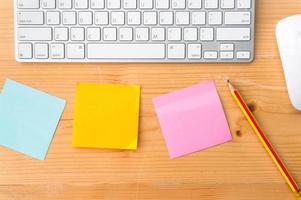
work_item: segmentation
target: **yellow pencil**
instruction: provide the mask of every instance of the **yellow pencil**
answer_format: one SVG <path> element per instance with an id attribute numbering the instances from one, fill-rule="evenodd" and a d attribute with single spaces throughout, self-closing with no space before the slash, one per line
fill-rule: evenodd
<path id="1" fill-rule="evenodd" d="M 287 169 L 279 156 L 271 144 L 256 120 L 252 113 L 249 109 L 247 105 L 244 101 L 242 97 L 236 88 L 232 85 L 230 81 L 228 80 L 229 87 L 232 95 L 236 102 L 239 106 L 245 116 L 255 132 L 258 137 L 266 150 L 274 162 L 291 189 L 295 194 L 297 194 L 298 198 L 301 199 L 301 194 L 299 186 L 297 184 Z"/>

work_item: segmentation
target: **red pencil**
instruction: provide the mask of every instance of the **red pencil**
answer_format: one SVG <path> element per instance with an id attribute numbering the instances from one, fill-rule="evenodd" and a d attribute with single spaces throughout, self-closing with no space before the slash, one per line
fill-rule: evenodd
<path id="1" fill-rule="evenodd" d="M 232 95 L 235 100 L 244 114 L 250 124 L 258 137 L 268 153 L 272 159 L 290 187 L 294 193 L 296 193 L 299 197 L 300 198 L 301 196 L 300 189 L 296 182 L 291 175 L 285 166 L 280 157 L 277 153 L 259 125 L 251 111 L 249 109 L 247 105 L 244 101 L 238 90 L 233 86 L 229 80 L 228 81 L 229 87 Z"/>

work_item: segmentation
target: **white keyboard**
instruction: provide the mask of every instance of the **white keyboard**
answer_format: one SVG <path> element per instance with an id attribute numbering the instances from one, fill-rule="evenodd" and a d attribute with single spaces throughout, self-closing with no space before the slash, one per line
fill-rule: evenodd
<path id="1" fill-rule="evenodd" d="M 254 53 L 254 30 L 255 0 L 15 0 L 15 38 L 16 60 L 20 62 L 252 62 Z"/>

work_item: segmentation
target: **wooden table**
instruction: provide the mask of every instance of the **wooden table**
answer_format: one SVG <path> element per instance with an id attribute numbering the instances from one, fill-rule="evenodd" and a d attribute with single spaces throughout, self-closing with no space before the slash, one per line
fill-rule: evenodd
<path id="1" fill-rule="evenodd" d="M 111 200 L 136 199 L 147 200 L 151 199 L 220 200 L 291 200 L 295 199 L 289 188 L 262 146 L 230 95 L 226 83 L 227 78 L 231 78 L 247 100 L 259 121 L 263 126 L 272 142 L 298 182 L 301 184 L 301 113 L 293 109 L 289 101 L 274 34 L 275 25 L 281 18 L 301 12 L 301 0 L 257 0 L 256 27 L 256 60 L 251 64 L 22 64 L 14 61 L 13 2 L 9 0 L 0 3 L 0 86 L 7 77 L 16 80 L 64 98 L 68 103 L 52 143 L 46 161 L 39 161 L 2 147 L 0 149 L 0 200 L 95 200 L 102 199 Z M 125 151 L 94 149 L 78 149 L 71 146 L 75 86 L 76 82 L 118 83 L 137 83 L 142 85 L 139 145 L 138 151 Z M 170 161 L 167 150 L 151 101 L 153 97 L 209 79 L 215 79 L 226 112 L 234 140 L 226 144 Z"/>

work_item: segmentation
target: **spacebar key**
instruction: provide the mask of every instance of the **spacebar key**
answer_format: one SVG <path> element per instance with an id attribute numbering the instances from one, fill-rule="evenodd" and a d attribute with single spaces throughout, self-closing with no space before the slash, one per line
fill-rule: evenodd
<path id="1" fill-rule="evenodd" d="M 161 59 L 165 58 L 165 45 L 163 44 L 89 44 L 87 45 L 88 55 L 88 59 Z"/>

